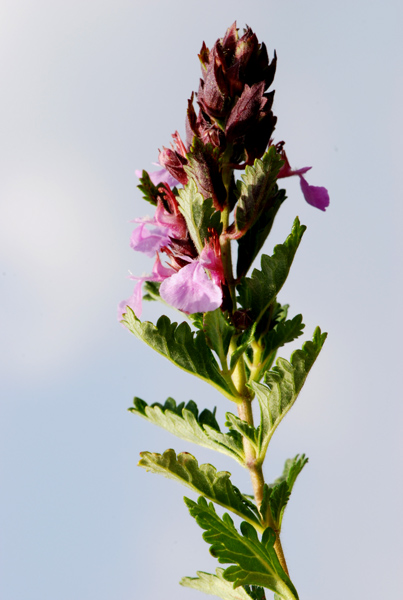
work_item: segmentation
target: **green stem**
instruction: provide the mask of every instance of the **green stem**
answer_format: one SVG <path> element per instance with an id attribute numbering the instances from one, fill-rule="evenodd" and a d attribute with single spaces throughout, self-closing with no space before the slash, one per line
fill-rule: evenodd
<path id="1" fill-rule="evenodd" d="M 244 358 L 240 356 L 231 378 L 241 400 L 237 405 L 239 418 L 246 422 L 253 427 L 254 425 L 253 414 L 251 405 L 253 397 L 247 385 L 247 381 Z M 243 435 L 243 444 L 245 456 L 245 465 L 249 471 L 255 499 L 259 511 L 263 500 L 264 484 L 264 477 L 261 463 L 257 461 L 256 450 L 248 439 Z M 236 311 L 236 298 L 235 283 L 233 275 L 232 261 L 230 241 L 223 236 L 220 241 L 222 262 L 226 281 L 228 285 L 233 305 L 233 311 Z M 276 540 L 274 544 L 274 548 L 280 563 L 284 571 L 288 576 L 288 570 L 283 551 L 278 531 L 275 526 L 269 506 L 265 520 L 265 525 L 271 527 L 276 533 Z M 226 204 L 221 214 L 221 221 L 223 225 L 223 233 L 228 228 L 229 222 L 229 205 L 228 198 Z M 223 169 L 223 182 L 229 194 L 229 189 L 231 173 L 231 169 Z M 230 355 L 236 350 L 236 344 L 233 337 L 230 346 Z"/>

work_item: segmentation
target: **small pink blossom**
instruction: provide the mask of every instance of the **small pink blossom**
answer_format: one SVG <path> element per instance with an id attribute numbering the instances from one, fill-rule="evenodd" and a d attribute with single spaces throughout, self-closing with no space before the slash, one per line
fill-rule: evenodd
<path id="1" fill-rule="evenodd" d="M 170 305 L 186 313 L 191 314 L 198 312 L 206 312 L 214 310 L 221 306 L 223 298 L 221 284 L 224 280 L 224 276 L 218 241 L 218 237 L 204 247 L 199 258 L 195 259 L 189 259 L 189 264 L 183 267 L 176 273 L 163 281 L 160 287 L 160 296 Z"/>
<path id="2" fill-rule="evenodd" d="M 138 218 L 133 221 L 141 224 L 132 233 L 130 241 L 131 248 L 152 257 L 165 246 L 169 244 L 171 238 L 182 239 L 186 234 L 186 224 L 181 214 L 173 209 L 173 214 L 169 213 L 164 207 L 161 200 L 159 200 L 155 214 L 153 218 L 147 217 Z M 150 231 L 146 228 L 146 224 L 153 227 Z"/>
<path id="3" fill-rule="evenodd" d="M 217 285 L 208 275 L 200 259 L 193 260 L 173 275 L 163 281 L 160 287 L 160 294 L 163 300 L 175 308 L 189 314 L 212 311 L 218 308 L 222 302 L 222 293 L 221 286 Z"/>
<path id="4" fill-rule="evenodd" d="M 118 306 L 118 321 L 122 320 L 123 315 L 126 311 L 126 307 L 130 307 L 138 318 L 141 316 L 142 310 L 142 284 L 146 281 L 160 282 L 169 277 L 175 272 L 169 267 L 164 267 L 161 262 L 158 254 L 157 254 L 153 269 L 151 274 L 140 277 L 130 275 L 129 278 L 137 282 L 132 295 L 129 299 L 121 301 Z"/>

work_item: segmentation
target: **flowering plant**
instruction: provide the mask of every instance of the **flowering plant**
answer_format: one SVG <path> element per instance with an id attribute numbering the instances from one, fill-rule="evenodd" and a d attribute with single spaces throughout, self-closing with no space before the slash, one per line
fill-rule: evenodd
<path id="1" fill-rule="evenodd" d="M 260 267 L 247 274 L 267 239 L 280 206 L 286 199 L 285 191 L 278 186 L 279 179 L 298 175 L 305 201 L 324 212 L 330 201 L 326 188 L 309 185 L 304 176 L 310 168 L 292 169 L 282 142 L 272 142 L 276 119 L 272 111 L 274 91 L 268 91 L 275 75 L 277 56 L 270 61 L 265 47 L 248 27 L 240 37 L 235 22 L 210 50 L 203 42 L 199 56 L 202 72 L 198 93 L 188 100 L 185 143 L 175 131 L 171 148 L 163 148 L 159 155 L 160 171 L 138 173 L 143 197 L 156 208 L 153 217 L 138 218 L 130 242 L 132 248 L 154 258 L 152 273 L 143 277 L 131 276 L 136 283 L 132 296 L 119 304 L 119 320 L 136 336 L 179 367 L 209 383 L 236 406 L 237 414 L 227 412 L 224 432 L 217 421 L 215 411 L 199 411 L 194 401 L 177 405 L 171 397 L 162 405 L 135 398 L 132 412 L 185 440 L 224 453 L 249 471 L 254 496 L 243 494 L 231 482 L 229 472 L 219 472 L 210 464 L 200 465 L 191 454 L 167 450 L 163 455 L 142 451 L 140 466 L 180 482 L 201 495 L 197 502 L 185 498 L 190 514 L 205 531 L 203 536 L 219 563 L 231 565 L 212 574 L 199 572 L 196 578 L 185 577 L 180 583 L 227 600 L 263 600 L 267 589 L 274 591 L 276 599 L 295 600 L 299 597 L 290 578 L 280 539 L 284 511 L 296 480 L 308 459 L 303 454 L 287 460 L 282 475 L 273 483 L 266 483 L 262 470 L 268 447 L 276 428 L 293 405 L 327 337 L 317 327 L 312 339 L 292 354 L 290 361 L 276 357 L 279 349 L 303 334 L 302 314 L 288 318 L 288 306 L 277 302 L 305 229 L 297 217 L 285 242 L 275 247 L 272 256 L 262 255 Z M 144 287 L 145 299 L 161 301 L 179 310 L 188 319 L 178 325 L 162 315 L 156 324 L 140 321 Z M 215 503 L 243 519 L 239 531 L 227 513 L 221 518 L 215 511 Z M 252 410 L 253 400 L 260 408 L 260 422 L 256 427 Z M 236 268 L 232 264 L 233 244 L 237 247 Z M 234 175 L 239 171 L 245 171 L 238 180 Z"/>

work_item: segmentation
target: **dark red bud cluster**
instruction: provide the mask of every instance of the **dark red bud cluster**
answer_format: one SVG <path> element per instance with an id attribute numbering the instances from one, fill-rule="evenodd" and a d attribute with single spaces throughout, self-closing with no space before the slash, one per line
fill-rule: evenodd
<path id="1" fill-rule="evenodd" d="M 188 145 L 192 143 L 194 136 L 198 137 L 204 144 L 210 143 L 224 152 L 230 143 L 233 149 L 230 159 L 237 164 L 244 162 L 251 165 L 255 159 L 262 156 L 272 136 L 276 121 L 272 112 L 273 92 L 266 92 L 273 81 L 276 67 L 276 55 L 270 63 L 265 44 L 259 44 L 256 36 L 249 27 L 240 38 L 235 23 L 228 29 L 224 39 L 218 39 L 210 51 L 204 42 L 199 57 L 202 67 L 202 77 L 197 95 L 199 110 L 197 114 L 194 105 L 194 94 L 189 101 L 186 126 Z"/>

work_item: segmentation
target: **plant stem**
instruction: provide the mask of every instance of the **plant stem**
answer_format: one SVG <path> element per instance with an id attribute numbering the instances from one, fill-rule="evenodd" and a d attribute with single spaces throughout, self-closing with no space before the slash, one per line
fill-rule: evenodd
<path id="1" fill-rule="evenodd" d="M 259 511 L 263 500 L 264 484 L 264 477 L 261 463 L 258 463 L 256 459 L 256 450 L 249 440 L 243 436 L 243 444 L 245 455 L 245 464 L 249 472 L 256 504 Z M 254 423 L 252 408 L 252 399 L 249 391 L 246 385 L 246 379 L 245 366 L 242 357 L 238 362 L 233 374 L 233 380 L 238 392 L 242 397 L 242 402 L 237 405 L 239 418 L 246 422 L 253 427 Z M 281 543 L 279 532 L 275 526 L 269 505 L 265 519 L 265 524 L 276 532 L 276 540 L 274 544 L 274 549 L 281 565 L 286 574 L 289 574 L 284 554 Z"/>

